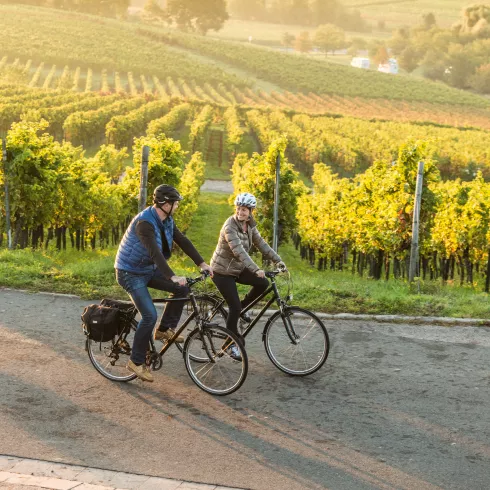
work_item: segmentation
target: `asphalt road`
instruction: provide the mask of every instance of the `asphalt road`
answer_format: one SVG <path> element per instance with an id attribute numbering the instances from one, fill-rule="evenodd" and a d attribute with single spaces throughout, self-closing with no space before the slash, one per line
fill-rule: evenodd
<path id="1" fill-rule="evenodd" d="M 153 385 L 136 381 L 121 385 L 104 379 L 92 367 L 85 351 L 79 316 L 87 301 L 71 298 L 0 290 L 0 453 L 200 482 L 256 489 L 461 489 L 489 489 L 490 481 L 490 328 L 421 326 L 340 321 L 326 322 L 333 345 L 328 361 L 319 372 L 307 378 L 291 378 L 278 371 L 267 358 L 257 330 L 246 339 L 251 369 L 242 389 L 229 397 L 213 398 L 197 388 L 188 377 L 181 356 L 175 347 L 169 351 Z"/>

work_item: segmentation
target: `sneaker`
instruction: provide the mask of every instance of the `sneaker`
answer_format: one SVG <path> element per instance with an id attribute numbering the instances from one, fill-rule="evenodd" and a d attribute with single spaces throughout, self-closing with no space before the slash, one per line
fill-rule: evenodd
<path id="1" fill-rule="evenodd" d="M 241 318 L 243 322 L 247 323 L 251 323 L 252 321 L 252 317 L 248 311 L 241 314 L 240 317 Z"/>
<path id="2" fill-rule="evenodd" d="M 161 331 L 157 329 L 155 333 L 155 340 L 158 340 L 164 343 L 173 337 L 175 333 L 172 329 L 168 329 L 164 331 Z M 179 343 L 183 343 L 185 340 L 184 336 L 179 335 L 175 340 L 175 342 Z"/>
<path id="3" fill-rule="evenodd" d="M 239 348 L 234 344 L 233 345 L 229 347 L 226 351 L 230 356 L 233 359 L 237 361 L 242 361 L 242 359 Z"/>
<path id="4" fill-rule="evenodd" d="M 148 366 L 144 364 L 138 366 L 130 359 L 127 364 L 127 368 L 130 372 L 131 371 L 137 375 L 141 380 L 149 382 L 153 382 L 154 380 L 153 376 L 152 375 L 149 370 Z"/>

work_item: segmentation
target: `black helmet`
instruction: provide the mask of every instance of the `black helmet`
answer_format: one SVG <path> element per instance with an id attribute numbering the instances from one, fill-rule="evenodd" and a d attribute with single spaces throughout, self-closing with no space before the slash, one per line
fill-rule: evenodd
<path id="1" fill-rule="evenodd" d="M 155 188 L 153 195 L 153 202 L 156 204 L 165 204 L 166 202 L 170 202 L 181 201 L 183 198 L 177 190 L 172 186 L 163 184 Z"/>

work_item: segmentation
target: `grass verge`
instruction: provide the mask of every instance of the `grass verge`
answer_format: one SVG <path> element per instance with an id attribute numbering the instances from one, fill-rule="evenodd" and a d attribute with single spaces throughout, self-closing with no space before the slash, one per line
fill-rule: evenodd
<path id="1" fill-rule="evenodd" d="M 313 310 L 335 313 L 345 312 L 354 313 L 418 315 L 476 318 L 490 319 L 490 307 L 489 296 L 470 287 L 444 286 L 435 282 L 422 283 L 421 293 L 412 292 L 405 281 L 377 281 L 358 277 L 346 272 L 330 271 L 319 271 L 303 262 L 292 245 L 288 244 L 281 247 L 279 251 L 292 273 L 294 289 L 294 303 Z M 46 251 L 18 250 L 14 251 L 0 250 L 0 286 L 39 291 L 47 291 L 76 294 L 89 299 L 108 297 L 126 299 L 126 293 L 115 283 L 113 266 L 116 249 L 112 249 L 78 252 L 69 250 L 60 252 L 51 249 Z M 215 193 L 203 193 L 200 197 L 200 204 L 188 235 L 205 259 L 209 261 L 217 241 L 220 228 L 225 220 L 232 212 L 232 207 L 228 204 L 226 195 Z M 197 273 L 197 269 L 189 259 L 176 252 L 169 263 L 176 273 L 191 276 Z M 281 279 L 281 291 L 287 286 Z M 212 288 L 211 282 L 207 280 L 207 287 Z M 239 287 L 243 293 L 247 287 Z"/>

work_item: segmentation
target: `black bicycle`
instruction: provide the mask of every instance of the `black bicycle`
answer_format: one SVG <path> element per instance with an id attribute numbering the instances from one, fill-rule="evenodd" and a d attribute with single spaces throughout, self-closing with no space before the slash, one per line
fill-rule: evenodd
<path id="1" fill-rule="evenodd" d="M 178 327 L 173 337 L 164 342 L 160 350 L 156 348 L 154 339 L 150 339 L 146 362 L 154 372 L 162 368 L 163 356 L 181 333 L 188 327 L 193 326 L 182 347 L 176 343 L 182 352 L 187 372 L 196 385 L 208 393 L 215 395 L 226 395 L 238 390 L 245 380 L 248 372 L 248 357 L 236 335 L 217 323 L 211 323 L 209 312 L 203 308 L 202 312 L 199 304 L 208 305 L 207 300 L 203 300 L 191 290 L 187 298 L 170 298 L 154 299 L 153 303 L 165 303 L 173 301 L 187 301 L 187 311 L 185 318 Z M 129 372 L 126 367 L 138 322 L 136 318 L 137 311 L 134 306 L 130 306 L 122 313 L 126 319 L 120 333 L 108 342 L 94 341 L 87 336 L 86 347 L 90 359 L 96 370 L 110 381 L 127 382 L 137 378 L 136 374 Z M 187 285 L 190 287 L 204 280 L 207 275 L 203 274 L 197 278 L 187 278 Z M 238 354 L 231 350 L 234 345 L 238 350 Z M 212 315 L 218 319 L 220 315 Z"/>
<path id="2" fill-rule="evenodd" d="M 306 376 L 318 371 L 326 361 L 330 350 L 330 343 L 327 329 L 321 320 L 312 312 L 303 308 L 288 304 L 292 299 L 290 292 L 291 279 L 289 271 L 276 270 L 264 273 L 271 281 L 270 287 L 253 302 L 242 310 L 242 314 L 248 312 L 271 293 L 274 293 L 249 324 L 240 320 L 238 328 L 243 337 L 247 337 L 273 303 L 277 303 L 278 309 L 267 321 L 262 333 L 262 337 L 267 355 L 275 366 L 285 373 L 295 376 Z M 200 295 L 201 309 L 205 314 L 206 321 L 226 325 L 227 312 L 224 307 L 226 303 L 222 297 L 215 294 Z M 276 281 L 276 276 L 282 273 L 287 274 L 288 294 L 282 299 Z"/>

